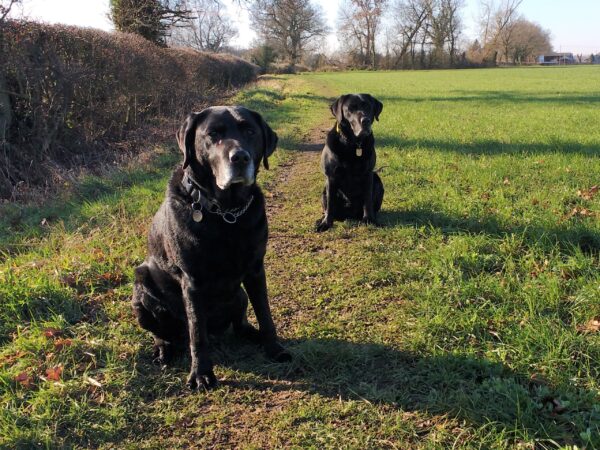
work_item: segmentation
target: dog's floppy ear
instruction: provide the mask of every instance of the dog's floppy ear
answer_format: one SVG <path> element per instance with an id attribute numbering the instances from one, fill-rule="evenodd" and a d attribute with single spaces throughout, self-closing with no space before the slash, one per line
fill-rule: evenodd
<path id="1" fill-rule="evenodd" d="M 330 108 L 333 115 L 336 119 L 338 123 L 340 123 L 344 120 L 343 111 L 343 106 L 344 102 L 348 96 L 349 95 L 342 95 L 331 104 Z"/>
<path id="2" fill-rule="evenodd" d="M 263 149 L 263 157 L 262 159 L 265 169 L 269 169 L 268 157 L 272 155 L 276 148 L 278 141 L 278 137 L 277 135 L 266 122 L 260 114 L 254 111 L 249 110 L 255 118 L 260 126 L 262 131 L 264 148 Z"/>
<path id="3" fill-rule="evenodd" d="M 183 164 L 184 169 L 189 165 L 195 152 L 195 145 L 196 129 L 199 122 L 206 112 L 206 109 L 200 112 L 193 112 L 189 114 L 179 129 L 176 133 L 176 139 L 184 157 Z"/>
<path id="4" fill-rule="evenodd" d="M 379 116 L 381 113 L 383 108 L 383 104 L 371 95 L 368 95 L 369 98 L 373 106 L 374 110 L 374 116 L 377 121 L 379 121 Z"/>

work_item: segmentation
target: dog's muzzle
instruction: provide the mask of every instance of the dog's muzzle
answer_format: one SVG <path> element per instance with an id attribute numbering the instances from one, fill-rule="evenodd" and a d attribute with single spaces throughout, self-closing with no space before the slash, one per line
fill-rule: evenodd
<path id="1" fill-rule="evenodd" d="M 220 168 L 216 174 L 216 181 L 217 185 L 220 189 L 224 190 L 235 184 L 241 184 L 249 186 L 255 183 L 255 164 L 249 152 L 241 148 L 232 148 L 228 154 L 228 160 L 222 162 Z"/>
<path id="2" fill-rule="evenodd" d="M 353 123 L 353 132 L 357 138 L 363 138 L 372 135 L 372 124 L 371 120 L 366 117 L 362 117 L 355 127 Z"/>

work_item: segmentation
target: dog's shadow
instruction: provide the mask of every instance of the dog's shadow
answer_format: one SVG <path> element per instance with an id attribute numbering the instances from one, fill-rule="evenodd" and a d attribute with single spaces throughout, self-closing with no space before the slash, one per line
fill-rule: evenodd
<path id="1" fill-rule="evenodd" d="M 523 236 L 527 241 L 536 243 L 545 242 L 551 247 L 557 242 L 563 251 L 572 252 L 574 248 L 579 248 L 583 253 L 590 254 L 600 252 L 600 235 L 591 223 L 563 223 L 552 226 L 531 224 L 515 224 L 509 227 L 493 214 L 485 216 L 455 216 L 426 209 L 416 209 L 404 210 L 388 209 L 384 207 L 377 218 L 384 227 L 407 226 L 425 226 L 438 229 L 446 235 L 467 232 L 467 233 L 484 234 L 496 237 L 501 237 L 512 234 Z"/>
<path id="2" fill-rule="evenodd" d="M 294 358 L 291 363 L 278 364 L 268 360 L 256 345 L 248 344 L 228 334 L 213 343 L 211 352 L 216 367 L 225 367 L 239 374 L 239 378 L 231 375 L 219 384 L 226 389 L 273 391 L 299 390 L 334 399 L 365 401 L 371 404 L 380 404 L 402 411 L 442 415 L 462 420 L 475 427 L 492 426 L 508 434 L 526 431 L 529 435 L 550 438 L 563 443 L 577 442 L 579 433 L 587 426 L 580 422 L 594 412 L 594 394 L 590 392 L 574 392 L 570 386 L 557 386 L 531 381 L 527 375 L 518 373 L 501 363 L 473 356 L 451 354 L 423 356 L 378 344 L 349 342 L 335 339 L 310 339 L 290 340 L 282 342 L 292 353 Z M 571 399 L 571 407 L 576 415 L 565 413 L 564 419 L 557 415 L 553 401 L 567 396 Z M 189 358 L 185 356 L 178 359 L 170 370 L 185 373 L 189 367 Z"/>

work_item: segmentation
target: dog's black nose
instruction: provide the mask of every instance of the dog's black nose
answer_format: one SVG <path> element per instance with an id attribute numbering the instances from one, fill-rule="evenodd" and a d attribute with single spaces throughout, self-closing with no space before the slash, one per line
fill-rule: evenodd
<path id="1" fill-rule="evenodd" d="M 250 162 L 250 155 L 246 150 L 240 149 L 234 149 L 229 152 L 229 158 L 231 163 L 236 164 L 246 164 Z"/>

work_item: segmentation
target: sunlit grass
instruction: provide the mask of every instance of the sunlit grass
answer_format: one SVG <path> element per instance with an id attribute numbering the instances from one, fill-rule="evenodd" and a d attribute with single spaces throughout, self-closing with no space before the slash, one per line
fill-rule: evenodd
<path id="1" fill-rule="evenodd" d="M 271 239 L 266 264 L 274 318 L 295 359 L 291 366 L 270 364 L 253 346 L 242 345 L 229 336 L 215 346 L 216 373 L 223 383 L 215 392 L 191 394 L 183 387 L 189 365 L 185 358 L 164 372 L 151 364 L 150 336 L 137 327 L 129 307 L 133 268 L 144 259 L 147 227 L 163 197 L 170 170 L 181 158 L 174 142 L 158 149 L 151 162 L 78 183 L 71 192 L 40 206 L 2 205 L 0 212 L 0 447 L 37 447 L 174 448 L 187 446 L 260 448 L 293 447 L 332 448 L 506 448 L 520 445 L 552 448 L 562 445 L 599 447 L 600 334 L 589 325 L 600 316 L 600 197 L 589 190 L 600 183 L 600 70 L 595 68 L 317 74 L 271 78 L 243 92 L 234 100 L 262 112 L 280 136 L 280 148 L 270 161 L 275 170 L 259 174 L 269 202 L 279 204 L 270 221 Z M 334 123 L 327 105 L 337 94 L 368 91 L 385 103 L 380 122 L 375 125 L 379 167 L 386 190 L 379 229 L 338 222 L 330 232 L 317 235 L 311 230 L 320 213 L 319 196 L 323 181 L 317 152 L 298 156 L 297 148 L 315 137 L 310 130 Z"/>

